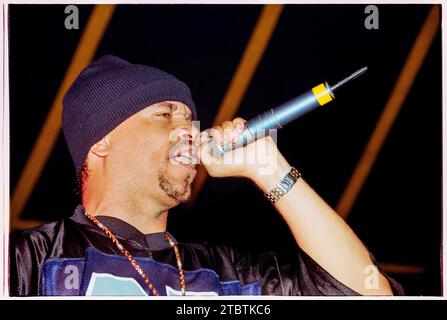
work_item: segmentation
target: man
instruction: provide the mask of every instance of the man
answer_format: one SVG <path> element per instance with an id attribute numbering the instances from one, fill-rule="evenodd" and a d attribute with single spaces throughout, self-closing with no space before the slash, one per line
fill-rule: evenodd
<path id="1" fill-rule="evenodd" d="M 202 133 L 192 124 L 197 112 L 188 87 L 171 75 L 151 67 L 131 64 L 115 56 L 104 56 L 86 68 L 65 95 L 63 103 L 63 127 L 65 138 L 81 183 L 82 203 L 70 218 L 40 226 L 14 235 L 11 240 L 11 258 L 10 287 L 12 295 L 319 295 L 387 295 L 404 293 L 399 284 L 378 271 L 371 255 L 347 225 L 306 183 L 280 153 L 271 137 L 261 139 L 245 147 L 231 151 L 220 158 L 211 155 L 212 141 L 220 144 L 233 143 L 244 128 L 244 120 L 239 118 Z M 300 250 L 296 252 L 252 254 L 240 252 L 232 248 L 207 244 L 178 243 L 166 229 L 169 209 L 188 200 L 191 195 L 191 185 L 200 161 L 212 177 L 239 177 L 251 179 L 274 205 L 289 226 Z"/>

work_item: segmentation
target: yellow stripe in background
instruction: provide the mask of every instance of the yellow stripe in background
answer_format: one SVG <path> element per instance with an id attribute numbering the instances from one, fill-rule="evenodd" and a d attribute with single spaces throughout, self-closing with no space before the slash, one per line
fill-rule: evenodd
<path id="1" fill-rule="evenodd" d="M 57 138 L 61 130 L 62 124 L 61 116 L 62 114 L 62 100 L 65 93 L 78 75 L 92 60 L 101 41 L 104 33 L 109 23 L 115 9 L 115 5 L 96 5 L 93 9 L 70 64 L 65 74 L 52 105 L 46 119 L 23 170 L 13 194 L 11 205 L 11 228 L 14 229 L 31 227 L 40 223 L 37 221 L 31 221 L 25 222 L 20 219 L 20 215 L 24 208 L 52 151 Z"/>
<path id="2" fill-rule="evenodd" d="M 231 120 L 234 118 L 259 63 L 269 43 L 270 39 L 277 24 L 284 7 L 284 5 L 274 4 L 276 5 L 264 5 L 255 27 L 228 88 L 214 120 L 212 126 L 216 126 L 221 124 L 227 120 Z M 197 175 L 194 182 L 192 199 L 189 203 L 190 206 L 195 202 L 207 178 L 207 173 L 203 166 L 199 166 Z"/>
<path id="3" fill-rule="evenodd" d="M 409 92 L 427 54 L 433 40 L 439 28 L 440 5 L 433 5 L 414 43 L 402 69 L 381 115 L 361 157 L 338 203 L 336 210 L 342 218 L 346 219 L 350 213 L 361 190 L 366 181 L 391 128 Z"/>

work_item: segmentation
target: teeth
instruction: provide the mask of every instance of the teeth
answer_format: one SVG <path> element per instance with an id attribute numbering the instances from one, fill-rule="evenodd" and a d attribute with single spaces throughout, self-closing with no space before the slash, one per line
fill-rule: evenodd
<path id="1" fill-rule="evenodd" d="M 198 158 L 194 155 L 190 149 L 180 148 L 175 147 L 175 150 L 174 148 L 169 152 L 170 158 L 176 162 L 188 165 L 192 165 L 194 166 L 198 164 L 199 163 Z"/>
<path id="2" fill-rule="evenodd" d="M 195 164 L 195 158 L 189 154 L 182 154 L 180 155 L 175 157 L 175 160 L 182 163 L 187 164 Z"/>

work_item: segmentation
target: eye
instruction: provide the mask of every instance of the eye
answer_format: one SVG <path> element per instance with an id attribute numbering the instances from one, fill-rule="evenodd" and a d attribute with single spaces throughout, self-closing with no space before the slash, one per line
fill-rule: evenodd
<path id="1" fill-rule="evenodd" d="M 171 119 L 171 113 L 167 112 L 165 112 L 157 114 L 157 116 L 166 117 L 164 118 Z"/>

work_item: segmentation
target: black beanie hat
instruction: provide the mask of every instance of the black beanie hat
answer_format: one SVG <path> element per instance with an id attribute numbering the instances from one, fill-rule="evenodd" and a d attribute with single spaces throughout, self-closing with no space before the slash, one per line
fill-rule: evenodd
<path id="1" fill-rule="evenodd" d="M 175 101 L 182 102 L 190 108 L 193 115 L 193 119 L 197 119 L 197 112 L 188 86 L 170 74 L 149 66 L 133 64 L 112 55 L 106 55 L 95 61 L 83 70 L 64 96 L 63 103 L 62 124 L 65 138 L 78 176 L 91 147 L 129 117 L 150 105 L 164 101 Z"/>

